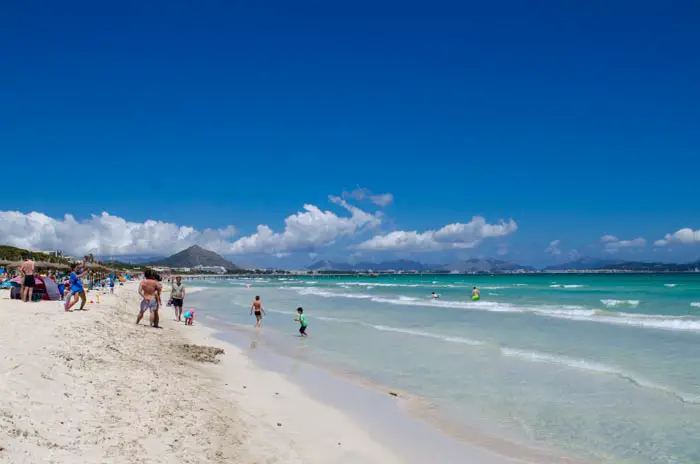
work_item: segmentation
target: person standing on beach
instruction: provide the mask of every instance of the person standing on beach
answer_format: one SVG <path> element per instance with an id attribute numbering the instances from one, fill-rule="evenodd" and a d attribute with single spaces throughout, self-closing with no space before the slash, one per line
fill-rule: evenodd
<path id="1" fill-rule="evenodd" d="M 27 302 L 31 302 L 32 298 L 33 291 L 35 284 L 35 279 L 34 274 L 35 270 L 34 266 L 34 262 L 28 257 L 21 267 L 20 270 L 23 276 L 23 282 L 21 292 L 21 300 Z"/>
<path id="2" fill-rule="evenodd" d="M 159 328 L 159 317 L 158 312 L 159 308 L 160 294 L 162 287 L 160 283 L 155 277 L 152 270 L 148 269 L 144 272 L 144 278 L 140 283 L 138 292 L 142 299 L 139 314 L 135 324 L 139 324 L 146 310 L 150 310 L 150 325 L 155 328 Z"/>
<path id="3" fill-rule="evenodd" d="M 70 311 L 73 306 L 77 303 L 78 299 L 81 299 L 81 304 L 79 310 L 84 310 L 86 303 L 87 303 L 85 291 L 82 282 L 82 278 L 86 273 L 86 269 L 77 263 L 73 265 L 69 278 L 71 287 L 69 296 L 66 300 L 65 311 Z M 72 302 L 69 300 L 75 296 Z"/>
<path id="4" fill-rule="evenodd" d="M 181 276 L 177 276 L 175 280 L 172 282 L 171 293 L 171 297 L 173 308 L 174 306 L 176 320 L 180 323 L 183 310 L 184 299 L 185 295 L 185 289 Z"/>
<path id="5" fill-rule="evenodd" d="M 256 321 L 256 327 L 261 329 L 262 318 L 265 313 L 262 303 L 260 300 L 260 296 L 256 296 L 254 301 L 251 307 L 251 316 L 255 311 Z"/>

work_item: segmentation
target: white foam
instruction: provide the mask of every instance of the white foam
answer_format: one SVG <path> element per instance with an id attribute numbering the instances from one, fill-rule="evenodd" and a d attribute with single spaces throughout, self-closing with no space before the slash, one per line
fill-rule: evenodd
<path id="1" fill-rule="evenodd" d="M 690 305 L 691 307 L 700 308 L 700 302 L 691 302 Z"/>
<path id="2" fill-rule="evenodd" d="M 399 328 L 381 325 L 368 325 L 377 330 L 382 331 L 398 333 L 435 339 L 455 343 L 461 343 L 473 346 L 483 345 L 485 343 L 478 341 L 461 337 L 457 337 L 442 335 L 416 330 Z"/>
<path id="3" fill-rule="evenodd" d="M 678 284 L 673 283 L 671 284 L 664 284 L 665 287 L 669 287 L 672 288 L 677 286 Z"/>
<path id="4" fill-rule="evenodd" d="M 700 332 L 700 319 L 689 317 L 678 317 L 662 315 L 657 315 L 622 313 L 589 309 L 579 306 L 553 306 L 523 307 L 510 304 L 486 301 L 460 301 L 437 299 L 423 299 L 405 296 L 391 297 L 380 297 L 367 294 L 346 293 L 325 291 L 317 288 L 303 287 L 280 287 L 289 290 L 295 290 L 302 295 L 310 295 L 331 298 L 365 299 L 376 303 L 433 308 L 449 308 L 493 312 L 520 313 L 530 313 L 539 316 L 582 322 L 602 323 L 662 330 Z M 640 302 L 636 300 L 609 300 L 616 303 L 607 303 L 612 306 L 623 304 L 629 307 L 636 307 Z M 700 307 L 700 302 L 690 304 L 694 307 Z"/>
<path id="5" fill-rule="evenodd" d="M 628 306 L 633 307 L 637 307 L 641 301 L 637 300 L 627 300 L 605 299 L 601 299 L 601 303 L 607 307 Z"/>
<path id="6" fill-rule="evenodd" d="M 553 283 L 553 284 L 548 287 L 553 288 L 564 288 L 569 289 L 580 288 L 585 287 L 585 285 L 575 284 L 568 284 L 566 285 Z"/>

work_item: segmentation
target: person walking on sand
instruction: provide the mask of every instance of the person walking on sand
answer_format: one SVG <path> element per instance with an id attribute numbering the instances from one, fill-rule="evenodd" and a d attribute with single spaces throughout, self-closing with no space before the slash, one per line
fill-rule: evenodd
<path id="1" fill-rule="evenodd" d="M 256 296 L 254 302 L 252 303 L 251 310 L 250 314 L 252 315 L 254 310 L 256 318 L 256 327 L 261 329 L 262 322 L 262 318 L 265 313 L 262 303 L 260 300 L 260 296 Z"/>
<path id="2" fill-rule="evenodd" d="M 158 312 L 159 308 L 160 294 L 162 287 L 160 283 L 155 277 L 152 270 L 148 269 L 144 272 L 144 278 L 140 283 L 138 292 L 142 299 L 139 314 L 137 317 L 136 324 L 139 324 L 146 310 L 150 310 L 150 325 L 155 328 L 159 328 L 159 317 Z"/>
<path id="3" fill-rule="evenodd" d="M 182 280 L 181 276 L 177 276 L 175 280 L 172 282 L 171 293 L 170 297 L 174 308 L 176 320 L 180 322 L 182 317 L 184 300 L 185 294 L 185 287 L 183 283 L 182 285 Z"/>
<path id="4" fill-rule="evenodd" d="M 72 267 L 69 279 L 71 288 L 69 296 L 66 300 L 65 311 L 70 311 L 80 298 L 81 304 L 79 310 L 84 310 L 87 301 L 85 291 L 83 286 L 82 279 L 86 275 L 86 270 L 80 264 L 76 263 Z M 71 302 L 71 297 L 74 300 Z"/>
<path id="5" fill-rule="evenodd" d="M 21 293 L 21 297 L 22 301 L 27 302 L 31 302 L 32 300 L 33 291 L 35 284 L 35 268 L 34 263 L 29 256 L 20 268 L 20 272 L 22 273 L 23 277 Z"/>

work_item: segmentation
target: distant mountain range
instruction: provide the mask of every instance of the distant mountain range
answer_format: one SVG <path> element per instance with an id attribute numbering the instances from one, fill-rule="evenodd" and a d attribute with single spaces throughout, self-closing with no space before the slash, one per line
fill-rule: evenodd
<path id="1" fill-rule="evenodd" d="M 457 272 L 461 273 L 476 272 L 509 272 L 522 270 L 527 271 L 534 271 L 535 269 L 531 267 L 518 265 L 510 262 L 495 259 L 485 258 L 487 259 L 476 258 L 448 264 L 434 269 L 441 272 Z"/>
<path id="2" fill-rule="evenodd" d="M 359 272 L 368 271 L 383 272 L 390 271 L 452 273 L 485 273 L 516 272 L 520 271 L 531 272 L 537 271 L 535 267 L 524 266 L 509 262 L 495 259 L 474 258 L 444 265 L 430 265 L 408 260 L 388 261 L 377 263 L 363 262 L 352 264 L 345 262 L 335 262 L 326 260 L 318 261 L 307 267 L 308 270 L 327 272 L 333 271 L 340 272 Z M 540 271 L 547 272 L 574 271 L 612 271 L 645 272 L 688 272 L 700 267 L 700 261 L 686 264 L 638 262 L 619 260 L 608 260 L 585 257 L 574 261 L 545 267 Z"/>
<path id="3" fill-rule="evenodd" d="M 493 259 L 471 259 L 445 265 L 431 265 L 409 260 L 404 260 L 386 261 L 377 263 L 363 262 L 352 264 L 345 262 L 335 262 L 326 260 L 318 261 L 307 267 L 307 269 L 317 271 L 374 271 L 378 272 L 395 271 L 402 271 L 407 272 L 411 271 L 434 272 L 496 272 L 526 270 L 535 270 L 533 268 Z"/>
<path id="4" fill-rule="evenodd" d="M 416 261 L 404 260 L 386 261 L 378 263 L 362 262 L 352 264 L 345 262 L 335 262 L 327 260 L 320 260 L 307 267 L 308 270 L 321 271 L 408 271 L 418 271 L 426 269 L 426 265 Z"/>
<path id="5" fill-rule="evenodd" d="M 149 263 L 154 266 L 164 266 L 176 268 L 181 268 L 185 267 L 192 268 L 198 266 L 219 266 L 229 270 L 236 270 L 240 268 L 216 253 L 205 249 L 197 245 L 194 245 L 180 252 L 163 259 Z"/>
<path id="6" fill-rule="evenodd" d="M 604 268 L 610 266 L 614 266 L 623 264 L 627 261 L 619 260 L 606 260 L 587 257 L 585 257 L 565 263 L 552 265 L 543 268 L 544 271 L 553 271 L 576 270 L 591 270 Z"/>

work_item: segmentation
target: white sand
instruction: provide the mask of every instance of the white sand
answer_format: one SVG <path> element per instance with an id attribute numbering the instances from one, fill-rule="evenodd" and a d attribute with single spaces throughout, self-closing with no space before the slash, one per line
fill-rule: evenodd
<path id="1" fill-rule="evenodd" d="M 117 296 L 102 295 L 100 304 L 88 304 L 89 311 L 65 313 L 60 302 L 27 304 L 0 298 L 2 352 L 0 394 L 0 462 L 14 463 L 289 463 L 393 463 L 401 460 L 374 440 L 363 428 L 339 411 L 308 397 L 301 389 L 278 374 L 256 368 L 241 351 L 212 339 L 202 326 L 187 327 L 173 322 L 171 308 L 164 308 L 161 318 L 162 331 L 134 323 L 138 304 L 134 284 L 117 288 Z M 180 348 L 191 341 L 227 348 L 221 364 L 200 363 L 187 358 Z"/>

